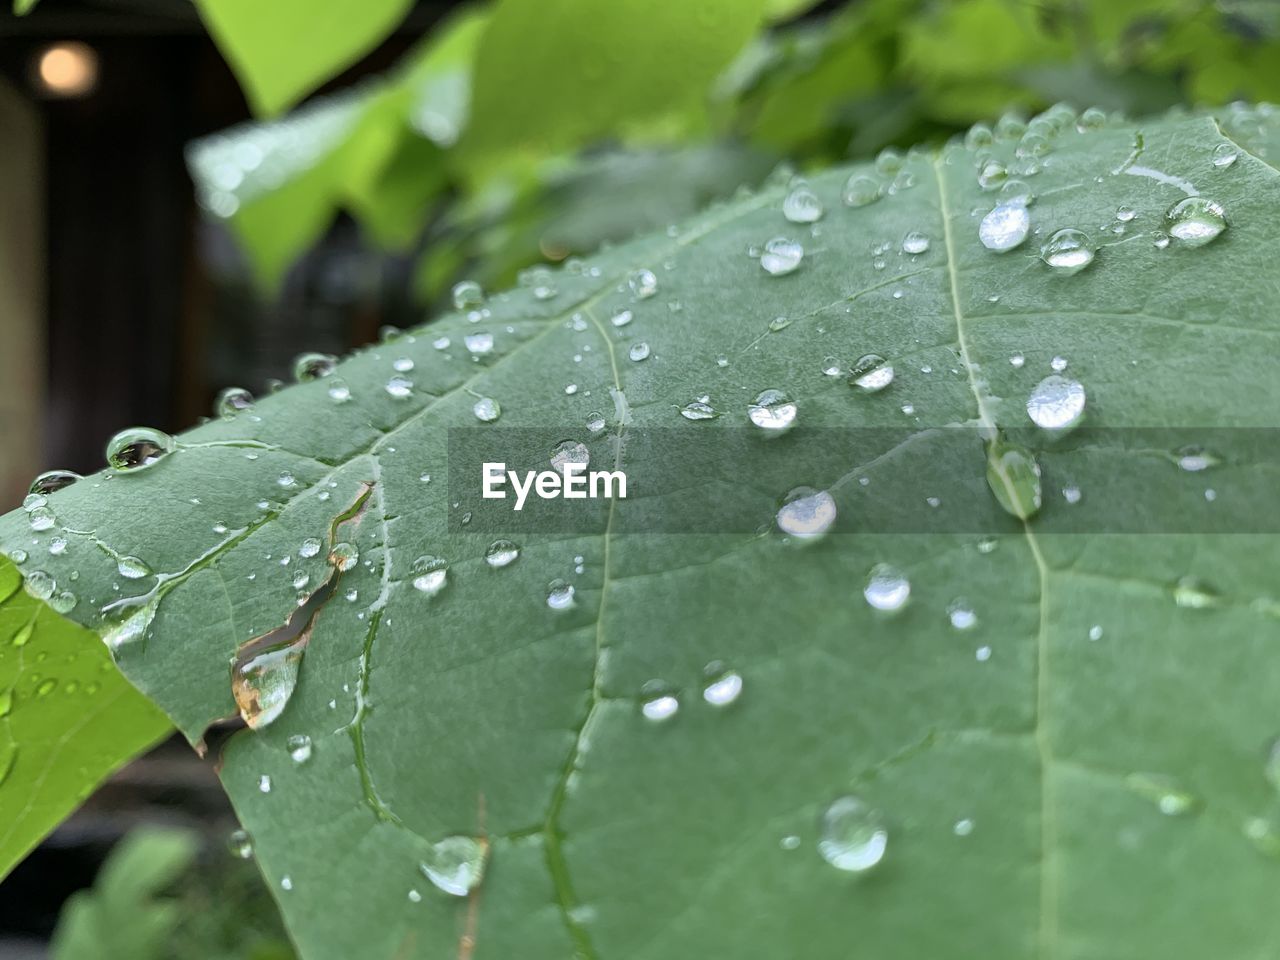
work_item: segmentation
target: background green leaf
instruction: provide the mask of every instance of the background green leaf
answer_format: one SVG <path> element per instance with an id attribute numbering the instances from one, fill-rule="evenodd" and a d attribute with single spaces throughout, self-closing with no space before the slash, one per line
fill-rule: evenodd
<path id="1" fill-rule="evenodd" d="M 41 839 L 78 806 L 107 775 L 163 737 L 170 728 L 162 713 L 130 686 L 113 665 L 97 635 L 53 613 L 46 605 L 21 591 L 18 569 L 8 560 L 0 556 L 0 878 L 9 872 Z"/>
<path id="2" fill-rule="evenodd" d="M 412 6 L 412 0 L 346 0 L 321 4 L 304 0 L 271 0 L 270 4 L 248 0 L 197 0 L 196 6 L 209 31 L 237 75 L 255 114 L 271 117 L 292 106 L 321 83 L 369 51 L 396 26 Z"/>
<path id="3" fill-rule="evenodd" d="M 230 739 L 220 773 L 304 958 L 472 955 L 477 958 L 832 957 L 855 944 L 885 960 L 1039 957 L 1191 960 L 1266 957 L 1280 936 L 1272 905 L 1280 860 L 1275 754 L 1276 535 L 1054 533 L 1078 511 L 1062 489 L 1101 499 L 1117 476 L 1152 476 L 1211 511 L 1269 477 L 1267 466 L 1225 456 L 1207 472 L 1179 470 L 1173 450 L 1045 443 L 1043 509 L 1027 525 L 1003 516 L 994 535 L 857 534 L 865 490 L 897 493 L 877 502 L 947 518 L 957 506 L 908 497 L 913 477 L 928 467 L 985 490 L 988 458 L 981 442 L 942 446 L 943 427 L 1025 428 L 1031 389 L 1061 363 L 1087 389 L 1089 427 L 1273 428 L 1276 288 L 1270 280 L 1280 175 L 1265 159 L 1236 151 L 1224 128 L 1262 152 L 1276 136 L 1270 109 L 1127 126 L 1054 109 L 1026 129 L 1007 119 L 994 142 L 916 152 L 810 178 L 827 213 L 810 228 L 782 216 L 788 184 L 738 198 L 675 229 L 526 280 L 525 288 L 353 356 L 331 375 L 263 398 L 254 409 L 184 434 L 177 450 L 143 472 L 82 481 L 50 497 L 56 527 L 34 538 L 24 514 L 0 518 L 0 547 L 32 549 L 40 570 L 79 598 L 70 616 L 118 637 L 121 615 L 147 629 L 118 647 L 118 664 L 193 740 L 233 709 L 229 665 L 243 643 L 279 628 L 323 582 L 293 695 L 275 723 Z M 478 430 L 476 398 L 501 401 L 497 431 L 524 427 L 587 440 L 592 411 L 604 411 L 609 428 L 589 442 L 594 461 L 645 464 L 622 442 L 658 428 L 705 443 L 706 468 L 731 470 L 724 482 L 582 505 L 583 534 L 523 534 L 516 562 L 494 570 L 483 559 L 492 536 L 464 519 L 479 490 L 449 481 L 450 430 Z M 833 868 L 818 852 L 821 815 L 834 798 L 853 792 L 884 813 L 885 861 L 862 877 Z M 998 199 L 978 178 L 995 161 L 1032 184 L 1031 240 L 1001 255 L 978 242 L 978 223 Z M 764 388 L 785 388 L 799 405 L 796 430 L 738 462 L 714 462 Z M 483 882 L 466 898 L 447 896 L 420 872 L 445 837 L 481 838 L 491 857 Z M 796 485 L 831 490 L 840 518 L 826 538 L 800 545 L 774 528 L 779 501 Z M 1229 227 L 1206 247 L 1166 241 L 1166 213 L 1192 189 L 1225 205 Z M 749 509 L 756 532 L 633 533 L 730 498 Z M 1037 256 L 1039 245 L 1065 226 L 1092 234 L 1097 258 L 1075 275 L 1060 275 Z M 872 352 L 890 359 L 897 373 L 888 389 L 865 395 L 823 370 Z M 868 572 L 889 562 L 910 576 L 911 601 L 893 616 L 863 602 Z M 757 247 L 777 235 L 804 243 L 799 269 L 780 277 L 763 270 Z M 909 430 L 909 446 L 872 460 L 843 431 L 867 427 Z M 742 675 L 742 696 L 725 708 L 706 702 L 704 669 L 716 660 Z M 749 467 L 804 437 L 832 437 L 828 461 L 783 456 L 778 470 Z M 340 519 L 359 559 L 336 582 L 321 541 Z M 123 584 L 102 545 L 143 559 L 158 575 Z M 841 202 L 849 174 L 875 178 L 885 196 L 856 208 Z M 414 587 L 418 557 L 450 562 L 439 593 Z M 665 723 L 641 713 L 656 679 L 680 705 Z M 679 411 L 703 394 L 722 416 L 691 423 Z M 553 577 L 575 587 L 568 610 L 547 604 Z M 467 336 L 492 333 L 492 352 L 467 350 Z"/>

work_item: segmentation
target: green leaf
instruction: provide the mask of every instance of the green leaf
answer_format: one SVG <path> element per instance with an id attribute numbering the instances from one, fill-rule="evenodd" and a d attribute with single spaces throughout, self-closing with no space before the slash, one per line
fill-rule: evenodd
<path id="1" fill-rule="evenodd" d="M 164 736 L 170 728 L 161 712 L 134 690 L 115 669 L 97 635 L 53 613 L 45 605 L 19 589 L 19 572 L 11 562 L 0 556 L 0 878 L 7 874 L 42 838 L 79 805 L 106 776 Z"/>
<path id="2" fill-rule="evenodd" d="M 161 960 L 167 941 L 180 919 L 176 902 L 160 899 L 159 895 L 193 865 L 198 849 L 197 837 L 189 831 L 146 828 L 131 833 L 115 848 L 103 866 L 92 890 L 75 894 L 63 908 L 51 951 L 54 960 L 93 960 L 102 956 L 129 957 L 135 960 Z"/>
<path id="3" fill-rule="evenodd" d="M 24 514 L 0 518 L 0 547 L 31 549 L 36 569 L 81 597 L 70 616 L 116 640 L 118 664 L 193 740 L 234 709 L 233 670 L 252 729 L 232 736 L 220 773 L 306 960 L 409 956 L 599 958 L 840 956 L 856 949 L 885 960 L 995 958 L 1242 960 L 1269 955 L 1280 934 L 1273 904 L 1280 865 L 1276 690 L 1280 689 L 1272 460 L 1245 440 L 1276 423 L 1274 238 L 1280 211 L 1280 173 L 1260 156 L 1240 153 L 1208 117 L 1119 126 L 1057 110 L 1001 137 L 812 176 L 825 216 L 812 228 L 783 218 L 786 185 L 738 198 L 672 230 L 607 251 L 402 338 L 365 349 L 328 375 L 263 398 L 254 409 L 198 427 L 149 468 L 76 483 L 49 498 L 56 525 L 34 536 Z M 514 464 L 545 463 L 561 438 L 582 440 L 596 464 L 623 463 L 634 484 L 627 499 L 553 502 L 559 527 L 523 525 L 506 501 L 483 501 L 464 451 L 479 436 Z M 995 205 L 995 161 L 1032 185 L 1031 239 L 1003 254 L 979 242 L 979 222 Z M 1088 394 L 1081 432 L 1048 436 L 1030 426 L 1027 400 L 1061 362 Z M 1167 212 L 1193 190 L 1226 206 L 1226 230 L 1202 247 L 1165 236 Z M 766 388 L 785 389 L 798 409 L 792 432 L 767 440 L 748 422 L 748 403 Z M 796 542 L 806 501 L 777 516 L 785 496 L 800 485 L 828 492 L 837 515 L 827 536 Z M 1069 275 L 1037 256 L 1053 232 L 1070 226 L 1093 236 L 1094 261 Z M 1272 111 L 1237 110 L 1223 122 L 1261 153 L 1280 140 Z M 781 235 L 804 243 L 797 270 L 773 276 L 747 251 Z M 841 202 L 850 173 L 877 180 L 880 199 L 854 208 Z M 158 575 L 125 582 L 101 545 L 142 559 Z M 483 559 L 502 529 L 521 549 L 505 567 Z M 1189 452 L 1134 427 L 1191 437 L 1217 455 Z M 1193 532 L 1217 516 L 1252 535 Z M 479 397 L 502 404 L 497 423 L 476 420 Z M 788 417 L 776 398 L 752 416 L 765 424 Z M 883 861 L 861 876 L 833 865 L 871 861 L 883 842 Z M 465 337 L 492 333 L 493 350 L 469 352 Z M 830 830 L 865 845 L 840 851 Z M 1028 520 L 1004 514 L 993 489 Z M 787 265 L 776 243 L 764 265 Z"/>
<path id="4" fill-rule="evenodd" d="M 397 25 L 412 6 L 412 0 L 329 0 L 319 3 L 306 0 L 274 0 L 266 4 L 252 0 L 197 0 L 196 6 L 209 31 L 239 79 L 255 115 L 276 116 L 376 46 Z"/>
<path id="5" fill-rule="evenodd" d="M 452 18 L 388 77 L 308 104 L 281 121 L 245 124 L 190 144 L 187 159 L 202 207 L 213 216 L 228 219 L 248 255 L 259 284 L 266 290 L 276 290 L 288 268 L 327 231 L 338 209 L 345 208 L 358 215 L 375 240 L 387 246 L 405 246 L 421 228 L 428 204 L 447 184 L 442 150 L 456 140 L 468 114 L 470 58 L 485 21 L 483 14 L 466 12 Z"/>
<path id="6" fill-rule="evenodd" d="M 541 154 L 613 134 L 674 113 L 700 112 L 708 85 L 759 29 L 765 0 L 709 0 L 696 4 L 656 4 L 630 1 L 602 4 L 589 0 L 501 0 L 476 54 L 472 121 L 460 145 L 467 159 L 487 166 L 504 163 L 523 152 Z"/>
<path id="7" fill-rule="evenodd" d="M 34 9 L 39 0 L 14 0 L 13 7 L 15 14 L 20 15 L 25 15 Z"/>

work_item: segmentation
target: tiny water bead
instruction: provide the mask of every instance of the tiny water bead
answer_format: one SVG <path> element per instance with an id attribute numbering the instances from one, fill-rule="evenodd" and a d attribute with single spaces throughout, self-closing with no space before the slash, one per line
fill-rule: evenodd
<path id="1" fill-rule="evenodd" d="M 320 353 L 303 353 L 295 359 L 293 367 L 294 378 L 299 383 L 312 381 L 328 376 L 333 373 L 337 365 L 337 358 L 332 355 Z"/>
<path id="2" fill-rule="evenodd" d="M 286 742 L 286 747 L 293 762 L 299 764 L 304 763 L 311 758 L 313 748 L 311 738 L 304 734 L 290 735 Z"/>
<path id="3" fill-rule="evenodd" d="M 1090 238 L 1082 231 L 1072 228 L 1064 228 L 1053 233 L 1041 249 L 1041 260 L 1059 273 L 1071 275 L 1087 267 L 1094 259 L 1094 247 Z"/>
<path id="4" fill-rule="evenodd" d="M 465 897 L 482 882 L 489 850 L 488 842 L 484 839 L 466 836 L 451 836 L 434 843 L 431 847 L 428 856 L 420 864 L 420 872 L 438 889 L 453 896 Z"/>
<path id="5" fill-rule="evenodd" d="M 633 314 L 631 310 L 625 309 L 621 309 L 613 314 L 610 319 L 611 324 L 615 327 L 621 328 L 629 324 L 633 319 Z"/>
<path id="6" fill-rule="evenodd" d="M 455 309 L 460 310 L 474 309 L 483 305 L 485 297 L 481 285 L 474 281 L 464 280 L 455 284 L 452 289 L 452 301 Z"/>
<path id="7" fill-rule="evenodd" d="M 714 662 L 707 665 L 704 673 L 708 679 L 703 689 L 703 698 L 706 703 L 718 707 L 730 705 L 737 700 L 743 688 L 743 680 L 741 674 L 736 671 L 728 669 L 721 663 Z"/>
<path id="8" fill-rule="evenodd" d="M 1239 156 L 1239 152 L 1233 144 L 1229 143 L 1220 143 L 1214 150 L 1211 156 L 1211 161 L 1213 166 L 1220 169 L 1225 169 L 1230 167 L 1235 163 Z"/>
<path id="9" fill-rule="evenodd" d="M 321 552 L 322 544 L 318 538 L 310 537 L 303 540 L 298 549 L 298 555 L 302 558 L 312 558 L 316 556 Z"/>
<path id="10" fill-rule="evenodd" d="M 628 352 L 629 359 L 635 362 L 643 361 L 649 358 L 651 352 L 649 344 L 643 340 L 632 345 Z"/>
<path id="11" fill-rule="evenodd" d="M 914 255 L 922 254 L 928 251 L 930 244 L 930 238 L 925 234 L 918 231 L 910 231 L 904 237 L 902 241 L 902 251 L 907 254 Z"/>
<path id="12" fill-rule="evenodd" d="M 152 570 L 143 560 L 133 556 L 120 556 L 117 561 L 117 571 L 119 575 L 127 579 L 139 579 L 152 575 Z"/>
<path id="13" fill-rule="evenodd" d="M 562 579 L 555 579 L 548 585 L 546 597 L 546 604 L 550 609 L 558 611 L 568 610 L 574 606 L 575 600 L 575 587 Z"/>
<path id="14" fill-rule="evenodd" d="M 151 428 L 137 427 L 119 432 L 109 440 L 106 450 L 106 458 L 111 468 L 117 472 L 133 472 L 153 466 L 176 449 L 176 441 L 166 433 Z"/>
<path id="15" fill-rule="evenodd" d="M 396 399 L 405 399 L 410 397 L 413 392 L 413 381 L 410 379 L 401 375 L 395 375 L 388 380 L 384 387 L 388 395 Z"/>
<path id="16" fill-rule="evenodd" d="M 754 425 L 767 433 L 776 434 L 790 429 L 795 423 L 798 409 L 796 403 L 784 391 L 776 389 L 766 389 L 757 395 L 753 402 L 748 407 L 748 419 Z"/>
<path id="17" fill-rule="evenodd" d="M 500 417 L 501 407 L 495 399 L 487 397 L 480 397 L 473 405 L 473 413 L 478 420 L 488 423 L 494 422 Z"/>
<path id="18" fill-rule="evenodd" d="M 492 542 L 486 550 L 485 561 L 490 568 L 497 569 L 508 566 L 517 560 L 520 554 L 520 547 L 511 540 L 500 539 Z"/>
<path id="19" fill-rule="evenodd" d="M 696 421 L 713 419 L 719 415 L 710 402 L 708 396 L 704 395 L 686 404 L 680 411 L 682 416 L 686 419 Z"/>
<path id="20" fill-rule="evenodd" d="M 955 836 L 960 837 L 966 837 L 972 834 L 975 826 L 974 821 L 968 818 L 962 818 L 954 823 L 952 829 Z"/>
<path id="21" fill-rule="evenodd" d="M 214 405 L 214 415 L 228 420 L 238 413 L 253 408 L 255 401 L 251 392 L 246 389 L 238 387 L 230 387 L 223 390 L 217 395 Z"/>
<path id="22" fill-rule="evenodd" d="M 833 497 L 826 491 L 816 491 L 806 487 L 800 487 L 790 491 L 775 517 L 775 522 L 782 533 L 800 540 L 810 540 L 823 536 L 831 527 L 837 518 L 837 508 Z"/>
<path id="23" fill-rule="evenodd" d="M 433 597 L 440 593 L 446 585 L 448 564 L 446 560 L 437 556 L 425 555 L 417 558 L 414 562 L 412 567 L 413 575 L 412 584 L 415 589 L 429 597 Z"/>
<path id="24" fill-rule="evenodd" d="M 828 356 L 823 359 L 821 367 L 824 376 L 835 377 L 839 376 L 844 372 L 839 358 L 832 356 Z"/>
<path id="25" fill-rule="evenodd" d="M 334 377 L 330 379 L 327 389 L 327 393 L 330 399 L 338 403 L 343 403 L 351 400 L 351 391 L 349 386 L 344 379 Z"/>
<path id="26" fill-rule="evenodd" d="M 486 332 L 477 332 L 464 336 L 464 344 L 469 353 L 476 356 L 489 354 L 493 350 L 495 341 L 492 333 Z"/>
<path id="27" fill-rule="evenodd" d="M 975 612 L 967 601 L 960 599 L 956 599 L 947 608 L 948 620 L 953 628 L 962 631 L 971 629 L 977 624 L 977 617 Z"/>
<path id="28" fill-rule="evenodd" d="M 798 268 L 804 255 L 803 247 L 799 242 L 783 237 L 775 237 L 768 241 L 760 258 L 761 267 L 771 275 L 777 276 L 789 274 Z"/>
<path id="29" fill-rule="evenodd" d="M 881 184 L 873 177 L 863 174 L 853 174 L 845 183 L 842 194 L 843 202 L 850 207 L 861 207 L 866 206 L 879 199 L 882 194 Z"/>
<path id="30" fill-rule="evenodd" d="M 640 269 L 631 273 L 628 278 L 628 285 L 634 296 L 638 299 L 647 299 L 655 295 L 658 289 L 658 282 L 654 273 L 647 269 Z"/>
<path id="31" fill-rule="evenodd" d="M 1026 402 L 1027 415 L 1040 428 L 1050 430 L 1064 430 L 1077 424 L 1083 415 L 1086 403 L 1086 391 L 1080 382 L 1055 374 L 1041 380 L 1032 390 Z"/>
<path id="32" fill-rule="evenodd" d="M 886 612 L 894 612 L 903 608 L 908 601 L 911 591 L 910 581 L 902 571 L 888 563 L 879 563 L 871 568 L 863 592 L 866 602 L 874 609 Z"/>
<path id="33" fill-rule="evenodd" d="M 1166 224 L 1169 235 L 1188 247 L 1197 247 L 1209 243 L 1221 234 L 1227 227 L 1225 211 L 1220 203 L 1204 197 L 1187 197 L 1171 207 L 1166 215 Z"/>
<path id="34" fill-rule="evenodd" d="M 1182 470 L 1188 472 L 1200 472 L 1218 465 L 1221 461 L 1215 454 L 1198 445 L 1187 445 L 1178 449 L 1175 454 L 1178 467 Z"/>
<path id="35" fill-rule="evenodd" d="M 1161 813 L 1167 816 L 1182 816 L 1196 811 L 1200 805 L 1197 797 L 1183 787 L 1172 777 L 1162 774 L 1140 772 L 1127 775 L 1125 785 L 1136 794 L 1153 803 Z"/>
<path id="36" fill-rule="evenodd" d="M 836 799 L 822 812 L 817 849 L 822 858 L 833 867 L 850 873 L 863 873 L 873 868 L 882 861 L 888 844 L 888 830 L 882 814 L 858 797 L 850 795 Z"/>
<path id="37" fill-rule="evenodd" d="M 1005 252 L 1015 248 L 1025 241 L 1030 229 L 1030 218 L 1026 205 L 1001 203 L 991 210 L 982 220 L 979 227 L 979 238 L 985 248 L 998 252 Z"/>
<path id="38" fill-rule="evenodd" d="M 783 215 L 790 222 L 798 224 L 806 224 L 815 222 L 823 216 L 824 210 L 821 201 L 813 191 L 805 186 L 798 186 L 787 195 L 783 204 Z"/>
<path id="39" fill-rule="evenodd" d="M 253 857 L 253 845 L 249 834 L 240 828 L 230 833 L 227 840 L 228 852 L 237 859 L 248 860 Z"/>
<path id="40" fill-rule="evenodd" d="M 29 488 L 29 493 L 34 495 L 45 496 L 66 488 L 83 477 L 79 474 L 70 470 L 56 469 L 39 474 L 33 481 Z"/>
<path id="41" fill-rule="evenodd" d="M 663 689 L 661 683 L 651 682 L 646 685 L 645 699 L 641 702 L 641 712 L 644 718 L 650 721 L 659 722 L 667 720 L 674 716 L 679 711 L 679 700 L 675 695 L 665 692 L 659 692 Z"/>
<path id="42" fill-rule="evenodd" d="M 1216 590 L 1198 577 L 1192 576 L 1183 576 L 1175 585 L 1173 593 L 1175 602 L 1178 607 L 1189 609 L 1206 609 L 1215 606 L 1219 600 L 1219 596 Z"/>
<path id="43" fill-rule="evenodd" d="M 876 354 L 868 354 L 859 358 L 852 366 L 848 379 L 849 384 L 866 393 L 877 393 L 885 389 L 893 382 L 895 374 L 893 365 L 884 358 Z"/>

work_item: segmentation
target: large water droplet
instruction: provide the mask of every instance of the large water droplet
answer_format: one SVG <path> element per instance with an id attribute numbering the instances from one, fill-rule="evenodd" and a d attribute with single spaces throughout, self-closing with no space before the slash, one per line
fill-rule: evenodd
<path id="1" fill-rule="evenodd" d="M 852 366 L 848 379 L 849 384 L 867 393 L 877 393 L 889 386 L 894 380 L 895 373 L 893 365 L 879 355 L 868 354 L 859 358 Z"/>
<path id="2" fill-rule="evenodd" d="M 724 664 L 717 661 L 707 665 L 704 671 L 707 681 L 703 689 L 703 699 L 712 706 L 726 706 L 736 701 L 741 693 L 743 682 L 741 675 L 736 671 L 726 668 Z"/>
<path id="3" fill-rule="evenodd" d="M 875 609 L 890 612 L 902 609 L 910 598 L 911 586 L 909 580 L 905 574 L 897 568 L 887 563 L 879 563 L 871 568 L 863 593 L 867 603 Z"/>
<path id="4" fill-rule="evenodd" d="M 829 492 L 813 490 L 807 487 L 797 487 L 789 493 L 783 505 L 777 512 L 775 520 L 778 527 L 783 533 L 801 540 L 815 539 L 825 534 L 835 522 L 837 515 L 836 503 Z"/>
<path id="5" fill-rule="evenodd" d="M 1025 241 L 1030 229 L 1030 218 L 1026 205 L 1001 203 L 989 212 L 980 223 L 979 232 L 980 241 L 988 249 L 999 252 L 1011 251 Z"/>
<path id="6" fill-rule="evenodd" d="M 885 853 L 888 840 L 888 831 L 882 814 L 856 796 L 844 796 L 831 803 L 822 814 L 817 849 L 824 860 L 838 869 L 855 873 L 863 873 L 880 863 Z"/>
<path id="7" fill-rule="evenodd" d="M 328 376 L 332 374 L 337 365 L 337 358 L 332 355 L 320 353 L 303 353 L 295 359 L 293 367 L 294 378 L 298 382 L 308 382 Z"/>
<path id="8" fill-rule="evenodd" d="M 675 716 L 679 709 L 679 700 L 674 694 L 666 691 L 665 685 L 657 681 L 652 681 L 645 684 L 641 706 L 641 712 L 645 719 L 656 722 L 666 721 Z"/>
<path id="9" fill-rule="evenodd" d="M 902 243 L 902 249 L 904 253 L 915 255 L 924 253 L 930 248 L 930 240 L 928 236 L 921 232 L 917 231 L 910 231 L 904 237 Z"/>
<path id="10" fill-rule="evenodd" d="M 748 417 L 751 423 L 768 433 L 774 434 L 785 432 L 795 424 L 797 413 L 797 405 L 784 391 L 776 389 L 766 389 L 760 393 L 748 407 Z"/>
<path id="11" fill-rule="evenodd" d="M 1087 267 L 1094 260 L 1094 248 L 1091 240 L 1084 232 L 1071 228 L 1064 228 L 1053 233 L 1041 249 L 1041 259 L 1048 265 L 1063 274 L 1073 274 Z"/>
<path id="12" fill-rule="evenodd" d="M 1239 153 L 1234 144 L 1228 143 L 1221 143 L 1214 150 L 1211 157 L 1212 165 L 1217 168 L 1223 169 L 1228 168 L 1234 164 L 1238 158 Z"/>
<path id="13" fill-rule="evenodd" d="M 1025 521 L 1034 516 L 1042 505 L 1041 469 L 1033 454 L 1024 447 L 997 440 L 987 446 L 987 483 L 1001 508 L 1011 515 Z"/>
<path id="14" fill-rule="evenodd" d="M 1197 247 L 1211 242 L 1226 229 L 1227 223 L 1224 208 L 1218 202 L 1202 197 L 1188 197 L 1172 206 L 1166 215 L 1168 234 L 1187 246 Z"/>
<path id="15" fill-rule="evenodd" d="M 139 427 L 124 430 L 112 437 L 106 448 L 106 458 L 112 469 L 118 472 L 138 471 L 154 465 L 174 450 L 177 444 L 171 436 L 155 429 Z"/>
<path id="16" fill-rule="evenodd" d="M 792 190 L 785 199 L 783 205 L 784 217 L 790 222 L 800 224 L 813 223 L 820 219 L 824 212 L 822 203 L 812 190 L 804 186 L 799 186 Z"/>
<path id="17" fill-rule="evenodd" d="M 120 556 L 117 561 L 117 570 L 119 575 L 127 579 L 140 579 L 151 575 L 152 570 L 146 563 L 137 557 L 129 556 Z"/>
<path id="18" fill-rule="evenodd" d="M 1080 382 L 1056 374 L 1043 379 L 1033 388 L 1026 403 L 1027 414 L 1038 427 L 1049 430 L 1064 430 L 1076 425 L 1082 416 L 1086 402 L 1086 393 Z"/>
<path id="19" fill-rule="evenodd" d="M 421 873 L 436 887 L 447 894 L 460 897 L 466 896 L 482 882 L 490 846 L 485 839 L 466 836 L 451 836 L 434 843 L 427 856 L 420 864 Z"/>
<path id="20" fill-rule="evenodd" d="M 232 692 L 241 716 L 251 729 L 261 729 L 278 718 L 284 710 L 296 687 L 299 669 L 305 647 L 305 640 L 279 648 L 251 655 L 235 664 L 232 671 Z"/>

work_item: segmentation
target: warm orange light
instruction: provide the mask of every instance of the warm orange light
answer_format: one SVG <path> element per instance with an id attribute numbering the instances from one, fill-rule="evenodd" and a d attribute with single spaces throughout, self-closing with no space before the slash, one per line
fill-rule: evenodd
<path id="1" fill-rule="evenodd" d="M 96 85 L 98 70 L 97 54 L 86 44 L 75 42 L 65 42 L 50 46 L 41 55 L 38 62 L 38 78 L 40 83 L 49 94 L 60 97 L 78 97 L 89 93 Z"/>

